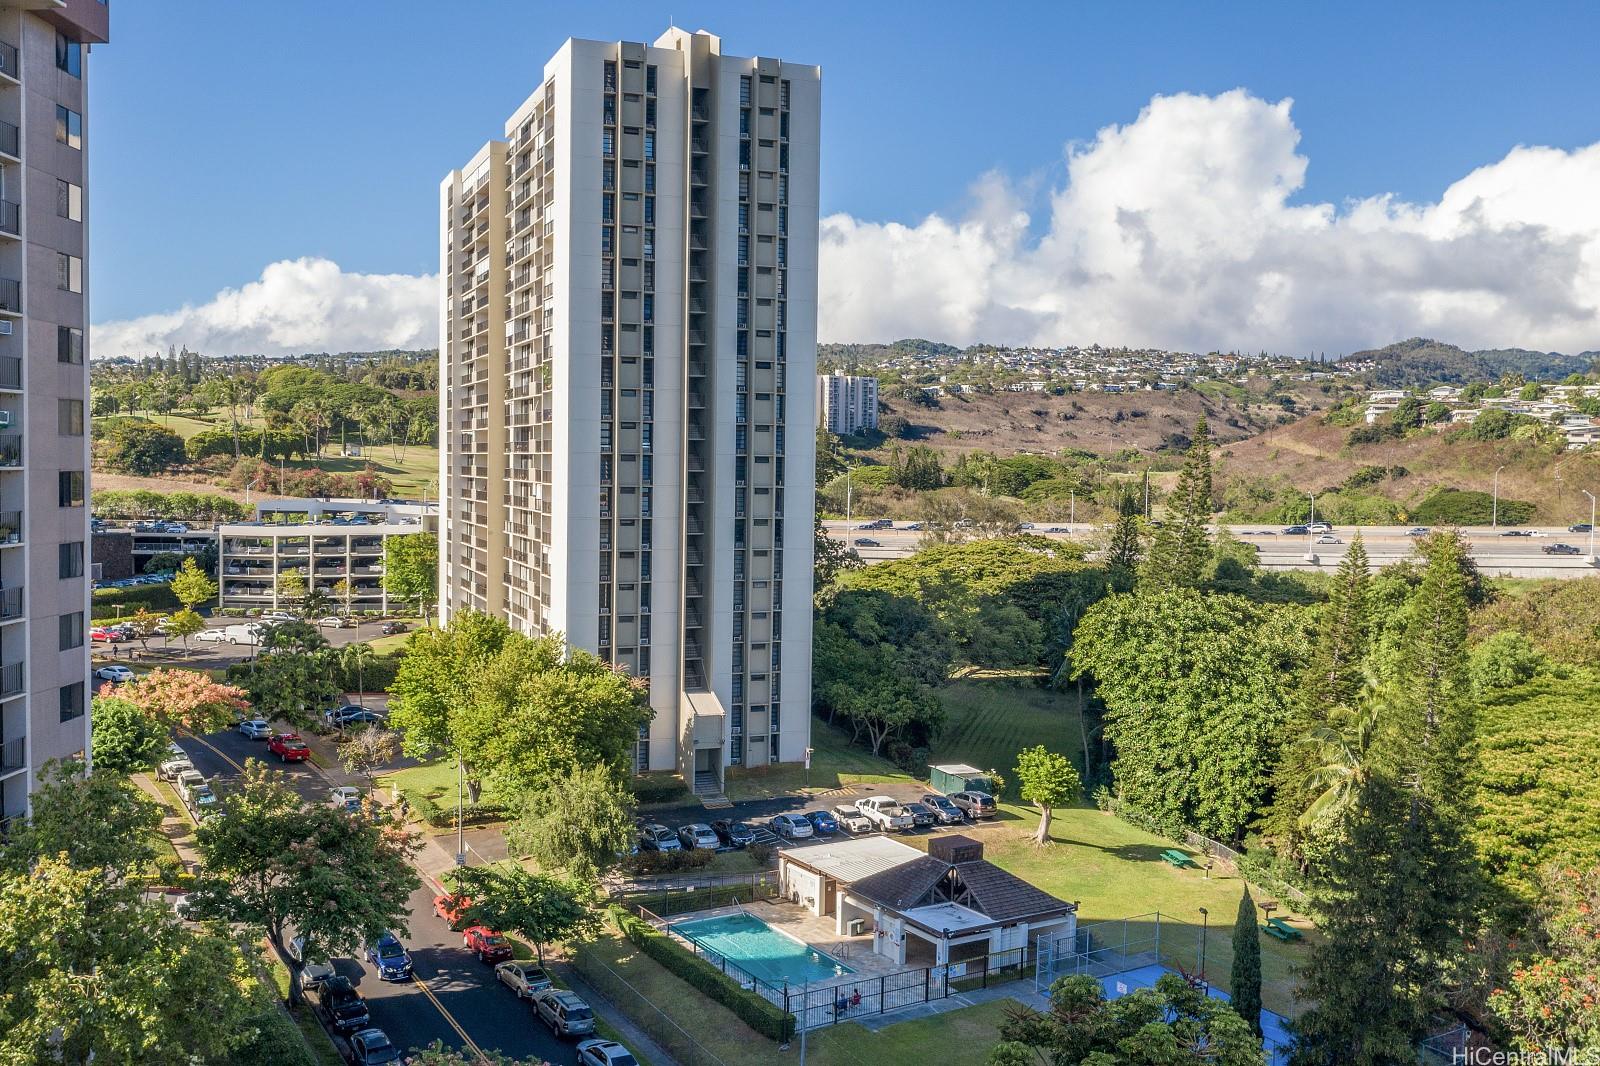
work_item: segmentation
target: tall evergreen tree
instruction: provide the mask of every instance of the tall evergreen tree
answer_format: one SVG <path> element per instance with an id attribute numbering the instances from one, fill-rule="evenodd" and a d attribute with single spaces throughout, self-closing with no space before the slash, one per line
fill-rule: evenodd
<path id="1" fill-rule="evenodd" d="M 1440 1003 L 1444 973 L 1461 950 L 1472 916 L 1479 874 L 1467 833 L 1472 800 L 1469 765 L 1473 710 L 1465 678 L 1467 594 L 1463 546 L 1455 534 L 1440 534 L 1425 544 L 1427 564 L 1422 583 L 1409 601 L 1398 670 L 1379 706 L 1380 715 L 1372 743 L 1372 762 L 1358 795 L 1339 822 L 1340 844 L 1325 851 L 1315 868 L 1325 939 L 1313 948 L 1299 994 L 1314 1005 L 1297 1021 L 1296 1065 L 1398 1066 L 1415 1061 L 1414 1043 L 1424 1034 L 1430 1014 Z"/>
<path id="2" fill-rule="evenodd" d="M 1293 742 L 1286 744 L 1273 781 L 1273 800 L 1262 829 L 1281 852 L 1299 857 L 1303 846 L 1301 818 L 1320 789 L 1311 779 L 1325 759 L 1313 733 L 1329 726 L 1335 709 L 1354 707 L 1363 686 L 1363 663 L 1370 647 L 1368 559 L 1360 533 L 1355 534 L 1329 589 L 1329 599 L 1322 611 L 1312 658 L 1303 674 L 1288 734 Z"/>
<path id="3" fill-rule="evenodd" d="M 1112 527 L 1105 557 L 1105 564 L 1112 588 L 1117 591 L 1131 590 L 1141 557 L 1141 543 L 1139 517 L 1139 502 L 1130 493 L 1124 492 L 1119 495 L 1117 503 L 1117 517 Z"/>
<path id="4" fill-rule="evenodd" d="M 1248 1024 L 1258 1037 L 1262 1035 L 1261 1016 L 1261 969 L 1260 934 L 1256 919 L 1256 905 L 1245 882 L 1233 931 L 1233 958 L 1231 972 L 1231 1003 L 1235 1012 Z"/>
<path id="5" fill-rule="evenodd" d="M 1178 587 L 1199 588 L 1206 582 L 1212 557 L 1212 543 L 1206 527 L 1212 516 L 1212 483 L 1211 438 L 1206 419 L 1202 416 L 1197 422 L 1169 511 L 1176 526 L 1172 580 Z"/>

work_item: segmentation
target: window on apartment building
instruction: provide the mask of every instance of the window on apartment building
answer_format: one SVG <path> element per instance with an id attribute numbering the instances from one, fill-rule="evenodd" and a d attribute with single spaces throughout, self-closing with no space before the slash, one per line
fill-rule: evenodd
<path id="1" fill-rule="evenodd" d="M 67 722 L 82 716 L 85 712 L 85 682 L 76 682 L 59 688 L 59 699 L 60 722 Z"/>
<path id="2" fill-rule="evenodd" d="M 741 106 L 746 107 L 750 106 L 752 84 L 750 76 L 741 76 L 739 98 Z"/>
<path id="3" fill-rule="evenodd" d="M 81 577 L 84 572 L 84 542 L 80 541 L 62 543 L 58 545 L 58 578 L 65 579 Z"/>
<path id="4" fill-rule="evenodd" d="M 58 619 L 59 631 L 59 650 L 64 651 L 82 647 L 84 642 L 84 632 L 83 628 L 84 620 L 82 611 L 60 615 Z"/>
<path id="5" fill-rule="evenodd" d="M 614 155 L 614 135 L 612 130 L 607 129 L 602 132 L 602 152 L 603 156 L 610 157 Z"/>
<path id="6" fill-rule="evenodd" d="M 84 503 L 84 473 L 80 471 L 61 471 L 58 475 L 58 506 L 63 507 L 81 507 Z"/>
<path id="7" fill-rule="evenodd" d="M 646 68 L 646 92 L 652 94 L 657 92 L 658 77 L 656 65 L 648 65 Z"/>
<path id="8" fill-rule="evenodd" d="M 82 188 L 76 184 L 68 181 L 58 179 L 57 198 L 57 210 L 58 216 L 73 221 L 82 222 Z"/>
<path id="9" fill-rule="evenodd" d="M 72 76 L 82 78 L 82 45 L 59 32 L 56 35 L 55 61 L 57 68 Z"/>
<path id="10" fill-rule="evenodd" d="M 83 350 L 83 330 L 65 326 L 58 326 L 58 363 L 82 364 L 84 355 Z"/>
<path id="11" fill-rule="evenodd" d="M 69 292 L 82 293 L 82 263 L 81 258 L 63 253 L 57 253 L 58 275 L 58 288 Z"/>
<path id="12" fill-rule="evenodd" d="M 82 400 L 65 398 L 59 398 L 58 403 L 58 434 L 65 436 L 82 436 L 84 432 L 84 405 Z"/>
<path id="13" fill-rule="evenodd" d="M 57 141 L 71 148 L 82 149 L 82 118 L 80 114 L 61 105 L 56 106 L 56 128 L 55 133 Z"/>
<path id="14" fill-rule="evenodd" d="M 644 132 L 643 153 L 645 160 L 649 161 L 655 159 L 655 134 L 652 130 Z"/>

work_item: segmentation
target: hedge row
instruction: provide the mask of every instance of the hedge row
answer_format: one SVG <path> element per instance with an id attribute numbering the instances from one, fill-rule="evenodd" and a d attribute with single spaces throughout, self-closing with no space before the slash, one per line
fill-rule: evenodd
<path id="1" fill-rule="evenodd" d="M 794 1036 L 796 1019 L 757 993 L 747 990 L 716 967 L 685 949 L 663 933 L 617 906 L 609 908 L 610 919 L 622 933 L 645 954 L 703 994 L 726 1007 L 753 1029 L 779 1043 L 786 1043 Z"/>
<path id="2" fill-rule="evenodd" d="M 456 810 L 454 804 L 444 807 L 420 792 L 409 792 L 405 794 L 413 815 L 434 828 L 446 828 L 455 826 Z M 464 826 L 492 823 L 504 820 L 509 815 L 505 808 L 497 804 L 479 804 L 463 808 L 462 821 Z"/>
<path id="3" fill-rule="evenodd" d="M 170 583 L 115 588 L 96 589 L 92 595 L 92 607 L 113 608 L 117 605 L 122 605 L 127 613 L 132 614 L 141 606 L 154 613 L 169 613 L 181 609 L 182 605 L 173 592 Z"/>

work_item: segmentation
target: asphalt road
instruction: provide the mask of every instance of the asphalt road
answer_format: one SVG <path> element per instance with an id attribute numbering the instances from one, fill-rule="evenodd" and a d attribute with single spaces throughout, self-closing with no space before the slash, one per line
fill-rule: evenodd
<path id="1" fill-rule="evenodd" d="M 93 649 L 96 659 L 100 660 L 149 665 L 169 665 L 192 669 L 219 669 L 251 658 L 255 650 L 254 646 L 204 642 L 191 636 L 186 650 L 182 641 L 156 636 L 149 640 L 147 649 L 132 641 L 110 645 L 95 643 Z M 362 622 L 355 627 L 339 629 L 319 627 L 318 631 L 334 647 L 375 640 L 381 635 L 382 620 Z M 206 629 L 219 629 L 231 624 L 239 624 L 250 620 L 238 618 L 207 617 Z M 408 632 L 416 627 L 414 623 L 409 623 Z"/>
<path id="2" fill-rule="evenodd" d="M 363 959 L 336 959 L 335 968 L 354 982 L 368 1003 L 372 1024 L 384 1030 L 399 1047 L 421 1047 L 438 1040 L 455 1049 L 496 1050 L 517 1057 L 538 1056 L 561 1066 L 577 1063 L 574 1045 L 556 1038 L 534 1015 L 532 1008 L 495 980 L 492 967 L 481 964 L 462 947 L 461 936 L 432 914 L 433 888 L 425 883 L 411 896 L 409 925 L 402 938 L 412 956 L 417 979 L 405 982 L 382 982 Z M 233 730 L 179 740 L 197 769 L 208 777 L 219 794 L 227 793 L 246 758 L 257 757 L 286 772 L 297 793 L 311 802 L 327 802 L 329 784 L 309 763 L 283 766 L 267 755 L 264 741 L 251 741 Z"/>

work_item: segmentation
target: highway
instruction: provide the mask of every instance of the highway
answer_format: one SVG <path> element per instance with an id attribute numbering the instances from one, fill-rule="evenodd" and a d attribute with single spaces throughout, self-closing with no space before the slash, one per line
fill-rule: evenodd
<path id="1" fill-rule="evenodd" d="M 382 982 L 362 959 L 335 959 L 335 970 L 351 978 L 368 1003 L 372 1025 L 384 1030 L 395 1044 L 404 1048 L 423 1047 L 438 1039 L 447 1046 L 472 1052 L 496 1050 L 518 1058 L 537 1056 L 559 1066 L 577 1063 L 574 1044 L 558 1040 L 535 1016 L 531 1008 L 495 980 L 492 967 L 478 963 L 462 946 L 461 936 L 432 913 L 434 890 L 427 882 L 411 896 L 409 925 L 401 936 L 412 956 L 416 978 L 406 982 Z M 196 768 L 208 778 L 219 795 L 227 794 L 247 758 L 263 758 L 275 769 L 283 768 L 296 792 L 310 802 L 327 802 L 330 784 L 310 763 L 284 766 L 267 756 L 264 741 L 251 741 L 233 730 L 179 740 Z"/>
<path id="2" fill-rule="evenodd" d="M 1584 577 L 1600 573 L 1589 553 L 1592 543 L 1588 533 L 1575 533 L 1559 527 L 1519 527 L 1518 532 L 1530 535 L 1506 536 L 1507 530 L 1478 527 L 1463 529 L 1479 568 L 1487 575 L 1525 577 Z M 1410 526 L 1335 527 L 1331 534 L 1339 543 L 1318 544 L 1312 536 L 1282 534 L 1282 526 L 1266 524 L 1239 524 L 1225 526 L 1238 541 L 1255 546 L 1262 569 L 1332 570 L 1337 567 L 1358 528 L 1371 564 L 1380 567 L 1414 557 L 1416 538 L 1409 535 Z M 824 521 L 827 535 L 853 544 L 863 560 L 871 563 L 906 557 L 916 551 L 924 534 L 906 527 L 912 523 L 896 522 L 894 528 L 867 530 L 859 528 L 873 518 L 856 518 L 852 522 Z M 1040 524 L 1024 531 L 1056 539 L 1095 545 L 1104 539 L 1103 526 L 1083 524 Z M 1562 543 L 1577 548 L 1580 554 L 1546 554 L 1544 547 Z"/>

